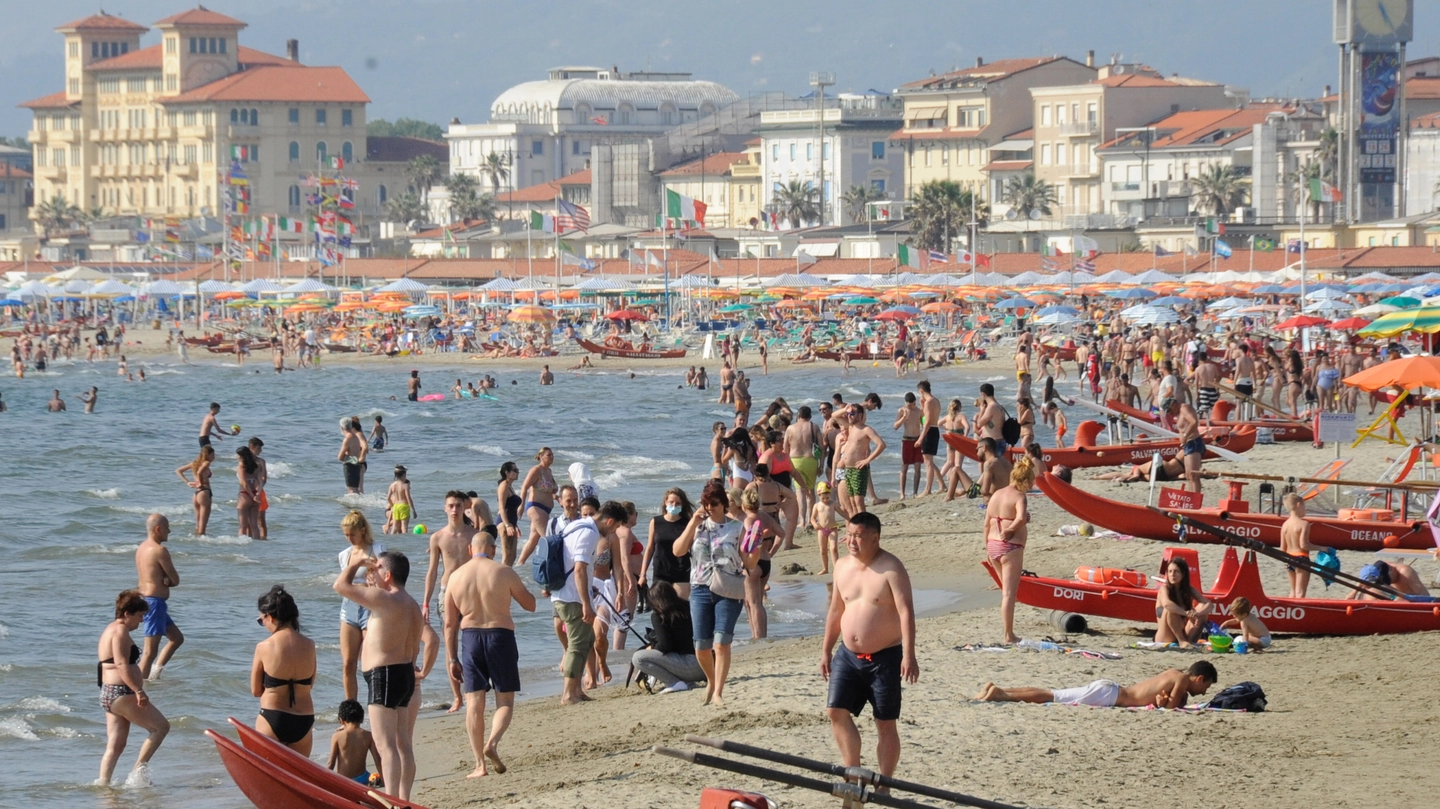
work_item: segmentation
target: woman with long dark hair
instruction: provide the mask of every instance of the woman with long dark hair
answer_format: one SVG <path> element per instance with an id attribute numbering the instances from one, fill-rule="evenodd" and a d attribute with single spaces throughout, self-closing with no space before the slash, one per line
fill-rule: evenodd
<path id="1" fill-rule="evenodd" d="M 237 513 L 239 524 L 238 535 L 256 538 L 260 537 L 258 525 L 259 503 L 258 463 L 252 451 L 247 446 L 241 446 L 236 450 L 239 490 L 237 502 Z"/>
<path id="2" fill-rule="evenodd" d="M 257 730 L 305 756 L 309 757 L 313 742 L 314 706 L 311 695 L 317 669 L 315 643 L 300 632 L 298 608 L 293 598 L 282 585 L 276 585 L 257 599 L 258 624 L 271 634 L 269 638 L 257 643 L 252 664 L 251 679 L 252 694 L 260 699 L 260 711 L 255 723 Z"/>
<path id="3" fill-rule="evenodd" d="M 195 490 L 192 499 L 196 520 L 195 536 L 205 536 L 213 503 L 213 491 L 211 487 L 212 465 L 215 455 L 214 446 L 206 445 L 200 448 L 199 454 L 195 460 L 176 469 L 177 476 L 191 488 Z M 187 479 L 186 472 L 190 472 L 191 478 Z"/>
<path id="4" fill-rule="evenodd" d="M 500 468 L 496 502 L 500 505 L 502 521 L 500 525 L 502 561 L 506 566 L 513 566 L 517 550 L 519 532 L 518 523 L 522 499 L 514 490 L 514 485 L 519 476 L 518 465 L 511 461 L 505 461 Z"/>
<path id="5" fill-rule="evenodd" d="M 648 537 L 641 566 L 637 572 L 639 587 L 645 587 L 645 578 L 653 560 L 655 581 L 669 583 L 679 599 L 688 600 L 690 593 L 690 560 L 688 556 L 674 554 L 674 545 L 686 528 L 696 509 L 682 488 L 675 487 L 665 491 L 661 513 L 650 520 Z"/>
<path id="6" fill-rule="evenodd" d="M 652 677 L 664 694 L 689 690 L 689 683 L 698 682 L 706 676 L 698 661 L 692 637 L 692 618 L 688 601 L 679 597 L 671 582 L 660 580 L 650 588 L 651 622 L 655 632 L 655 642 L 651 648 L 639 650 L 632 657 L 632 664 L 645 675 Z"/>
<path id="7" fill-rule="evenodd" d="M 1214 607 L 1192 584 L 1188 564 L 1182 559 L 1171 559 L 1164 572 L 1165 584 L 1157 589 L 1156 614 L 1158 627 L 1155 638 L 1156 643 L 1177 644 L 1181 648 L 1188 648 L 1195 643 L 1204 632 Z"/>

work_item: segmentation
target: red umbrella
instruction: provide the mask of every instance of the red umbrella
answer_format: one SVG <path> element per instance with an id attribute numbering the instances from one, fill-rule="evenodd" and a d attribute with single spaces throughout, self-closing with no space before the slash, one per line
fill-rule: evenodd
<path id="1" fill-rule="evenodd" d="M 1355 331 L 1369 325 L 1371 321 L 1364 318 L 1356 317 L 1351 317 L 1331 323 L 1329 328 L 1340 331 Z"/>
<path id="2" fill-rule="evenodd" d="M 1329 324 L 1329 321 L 1323 318 L 1301 315 L 1292 318 L 1276 325 L 1274 328 L 1278 330 L 1285 330 L 1305 328 L 1315 326 L 1323 326 Z"/>
<path id="3" fill-rule="evenodd" d="M 614 320 L 648 321 L 647 317 L 641 313 L 633 310 L 624 309 L 612 312 L 605 315 L 606 318 Z"/>
<path id="4" fill-rule="evenodd" d="M 893 321 L 902 321 L 911 319 L 915 316 L 908 313 L 897 311 L 892 309 L 875 316 L 874 320 Z"/>

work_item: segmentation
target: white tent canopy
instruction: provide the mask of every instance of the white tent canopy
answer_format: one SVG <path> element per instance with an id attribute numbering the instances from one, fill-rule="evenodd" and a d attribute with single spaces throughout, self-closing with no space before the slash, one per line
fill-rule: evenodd
<path id="1" fill-rule="evenodd" d="M 1129 273 L 1117 269 L 1099 276 L 1095 280 L 1100 283 L 1117 284 L 1127 284 L 1134 281 L 1134 276 Z"/>
<path id="2" fill-rule="evenodd" d="M 75 280 L 86 281 L 99 281 L 107 279 L 109 275 L 93 268 L 84 266 L 76 266 L 69 269 L 57 272 L 49 276 L 44 280 L 56 283 Z"/>
<path id="3" fill-rule="evenodd" d="M 420 282 L 407 278 L 401 278 L 379 288 L 376 292 L 389 292 L 412 293 L 423 292 L 427 290 L 427 286 Z"/>
<path id="4" fill-rule="evenodd" d="M 1175 277 L 1167 273 L 1156 270 L 1149 270 L 1139 274 L 1132 279 L 1132 282 L 1136 284 L 1147 284 L 1174 281 Z"/>
<path id="5" fill-rule="evenodd" d="M 282 290 L 281 285 L 269 279 L 255 279 L 242 285 L 239 290 L 248 293 L 275 292 Z"/>
<path id="6" fill-rule="evenodd" d="M 129 295 L 134 294 L 135 290 L 127 284 L 114 279 L 108 279 L 90 288 L 86 294 L 90 296 L 112 296 Z"/>
<path id="7" fill-rule="evenodd" d="M 768 288 L 806 289 L 829 286 L 829 282 L 822 278 L 804 273 L 785 273 L 763 285 Z"/>
<path id="8" fill-rule="evenodd" d="M 37 281 L 25 283 L 11 294 L 14 298 L 21 299 L 58 296 L 63 294 L 63 290 Z"/>
<path id="9" fill-rule="evenodd" d="M 488 292 L 507 292 L 517 290 L 521 288 L 516 282 L 510 279 L 502 277 L 497 277 L 481 286 L 477 289 Z"/>
<path id="10" fill-rule="evenodd" d="M 176 296 L 185 294 L 189 291 L 184 288 L 179 284 L 170 280 L 164 279 L 152 282 L 144 287 L 143 293 L 148 296 Z"/>
<path id="11" fill-rule="evenodd" d="M 573 288 L 579 290 L 602 291 L 622 291 L 630 288 L 626 284 L 614 279 L 602 278 L 589 278 L 575 285 Z M 682 284 L 689 277 L 681 278 Z"/>
<path id="12" fill-rule="evenodd" d="M 1014 285 L 1029 285 L 1047 283 L 1048 277 L 1033 271 L 1028 271 L 1019 274 L 1010 279 L 1009 282 Z"/>
<path id="13" fill-rule="evenodd" d="M 212 279 L 199 284 L 198 289 L 202 294 L 213 295 L 221 292 L 234 291 L 235 287 L 228 283 L 221 281 Z"/>
<path id="14" fill-rule="evenodd" d="M 282 290 L 287 294 L 306 293 L 326 293 L 335 291 L 336 288 L 315 279 L 311 279 L 307 278 Z M 423 283 L 420 288 L 424 289 Z"/>

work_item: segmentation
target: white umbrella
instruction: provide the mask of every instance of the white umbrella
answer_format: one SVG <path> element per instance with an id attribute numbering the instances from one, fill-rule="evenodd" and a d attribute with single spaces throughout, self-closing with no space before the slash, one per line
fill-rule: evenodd
<path id="1" fill-rule="evenodd" d="M 1057 312 L 1037 318 L 1034 322 L 1037 325 L 1045 326 L 1064 325 L 1069 325 L 1083 321 L 1083 319 L 1073 314 L 1062 312 Z"/>
<path id="2" fill-rule="evenodd" d="M 572 287 L 578 290 L 603 291 L 622 291 L 630 288 L 625 284 L 617 280 L 605 278 L 590 278 Z"/>
<path id="3" fill-rule="evenodd" d="M 387 292 L 412 293 L 423 292 L 427 290 L 427 286 L 420 282 L 407 278 L 401 278 L 386 285 L 379 288 L 376 292 Z"/>
<path id="4" fill-rule="evenodd" d="M 1354 305 L 1347 302 L 1336 300 L 1322 300 L 1304 307 L 1302 312 L 1309 313 L 1321 313 L 1325 314 L 1348 313 L 1355 309 Z"/>
<path id="5" fill-rule="evenodd" d="M 1209 308 L 1224 310 L 1249 305 L 1252 301 L 1235 297 L 1229 297 L 1210 303 Z"/>
<path id="6" fill-rule="evenodd" d="M 14 298 L 19 299 L 45 297 L 45 298 L 58 296 L 63 294 L 63 290 L 34 280 L 23 285 L 12 293 Z"/>
<path id="7" fill-rule="evenodd" d="M 238 290 L 248 293 L 275 292 L 282 290 L 281 285 L 269 279 L 255 279 L 241 286 Z"/>
<path id="8" fill-rule="evenodd" d="M 1336 300 L 1347 297 L 1348 293 L 1337 290 L 1331 287 L 1322 287 L 1322 288 L 1309 292 L 1305 296 L 1305 300 Z"/>
<path id="9" fill-rule="evenodd" d="M 1354 310 L 1353 314 L 1362 317 L 1377 317 L 1392 312 L 1399 311 L 1399 307 L 1387 304 L 1379 303 L 1374 303 L 1358 309 Z"/>
<path id="10" fill-rule="evenodd" d="M 510 279 L 502 277 L 497 277 L 477 288 L 488 292 L 505 292 L 514 291 L 520 289 L 520 285 Z"/>
<path id="11" fill-rule="evenodd" d="M 185 295 L 188 291 L 179 284 L 170 280 L 159 280 L 150 283 L 144 287 L 143 293 L 148 296 L 172 296 Z"/>
<path id="12" fill-rule="evenodd" d="M 91 288 L 91 282 L 80 279 L 76 279 L 65 282 L 63 286 L 63 290 L 66 294 L 73 295 L 78 295 L 83 294 Z"/>
<path id="13" fill-rule="evenodd" d="M 1145 307 L 1149 310 L 1131 319 L 1136 323 L 1144 325 L 1155 325 L 1165 323 L 1175 323 L 1180 321 L 1180 316 L 1172 309 L 1168 307 Z"/>
<path id="14" fill-rule="evenodd" d="M 829 286 L 829 282 L 822 278 L 804 273 L 787 273 L 779 276 L 762 286 L 769 288 L 805 289 Z"/>
<path id="15" fill-rule="evenodd" d="M 198 288 L 201 294 L 212 296 L 221 292 L 234 291 L 235 287 L 228 283 L 221 281 L 212 279 L 199 284 Z"/>
<path id="16" fill-rule="evenodd" d="M 693 289 L 706 288 L 712 286 L 708 279 L 703 275 L 698 273 L 692 273 L 681 277 L 674 283 L 683 288 Z M 617 284 L 616 289 L 629 290 L 629 287 L 618 282 L 611 282 Z"/>
<path id="17" fill-rule="evenodd" d="M 97 284 L 89 289 L 86 294 L 90 296 L 117 296 L 134 294 L 135 290 L 127 284 L 114 279 L 110 279 Z"/>

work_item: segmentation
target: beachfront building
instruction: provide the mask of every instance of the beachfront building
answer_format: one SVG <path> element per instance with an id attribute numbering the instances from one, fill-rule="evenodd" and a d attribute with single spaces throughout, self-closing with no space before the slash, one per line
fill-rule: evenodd
<path id="1" fill-rule="evenodd" d="M 1412 215 L 1429 213 L 1440 210 L 1440 112 L 1414 118 L 1410 123 L 1410 132 L 1405 144 L 1406 151 L 1405 162 L 1407 173 L 1405 185 L 1406 203 L 1405 210 Z"/>
<path id="2" fill-rule="evenodd" d="M 1244 91 L 1233 91 L 1219 84 L 1178 77 L 1165 78 L 1149 66 L 1114 62 L 1099 67 L 1095 79 L 1082 84 L 1033 87 L 1029 92 L 1033 99 L 1034 174 L 1054 189 L 1057 203 L 1052 206 L 1052 218 L 1067 228 L 1111 227 L 1124 222 L 1103 210 L 1100 161 L 1095 148 L 1115 138 L 1119 131 L 1140 127 L 1179 111 L 1210 109 L 1235 109 Z M 992 183 L 992 196 L 998 216 L 1008 209 L 1000 185 Z"/>
<path id="3" fill-rule="evenodd" d="M 392 171 L 384 176 L 367 164 L 366 107 L 370 99 L 342 68 L 301 65 L 296 40 L 289 40 L 285 58 L 240 45 L 239 34 L 247 23 L 200 7 L 155 22 L 161 42 L 141 47 L 149 28 L 103 12 L 60 26 L 65 56 L 64 89 L 21 105 L 34 112 L 34 125 L 28 137 L 33 147 L 37 201 L 60 195 L 83 211 L 98 209 L 105 215 L 192 217 L 220 212 L 219 176 L 237 153 L 248 180 L 253 214 L 301 214 L 306 204 L 299 176 L 329 166 L 331 157 L 345 160 L 344 174 L 359 183 L 353 193 L 356 215 L 378 214 L 383 198 L 405 182 Z"/>
<path id="4" fill-rule="evenodd" d="M 822 139 L 820 102 L 812 98 L 805 108 L 761 112 L 756 132 L 760 138 L 761 208 L 773 212 L 780 207 L 781 190 L 796 180 L 818 191 L 816 203 L 823 203 L 823 220 L 800 222 L 801 226 L 847 224 L 851 218 L 840 198 L 855 185 L 870 187 L 882 199 L 890 198 L 904 179 L 904 165 L 901 151 L 891 148 L 890 138 L 902 126 L 903 102 L 899 97 L 871 91 L 863 94 L 840 94 L 836 99 L 824 101 Z M 780 211 L 780 228 L 791 226 Z"/>
<path id="5" fill-rule="evenodd" d="M 490 120 L 482 124 L 451 123 L 445 136 L 451 147 L 450 172 L 476 175 L 482 193 L 499 193 L 538 186 L 589 168 L 592 150 L 598 145 L 646 144 L 653 138 L 710 115 L 738 100 L 738 94 L 717 83 L 693 79 L 691 73 L 642 71 L 623 73 L 616 68 L 558 67 L 550 70 L 547 79 L 521 83 L 504 91 L 491 105 Z M 487 172 L 485 167 L 497 163 L 505 169 L 500 173 Z"/>
<path id="6" fill-rule="evenodd" d="M 31 173 L 23 168 L 0 162 L 0 234 L 10 235 L 18 231 L 30 231 L 29 213 L 33 200 L 33 193 L 31 187 L 33 177 Z"/>
<path id="7" fill-rule="evenodd" d="M 701 201 L 707 206 L 705 223 L 706 229 L 748 226 L 748 220 L 738 220 L 732 216 L 732 204 L 737 196 L 744 198 L 747 190 L 752 197 L 758 198 L 759 176 L 737 180 L 732 175 L 732 170 L 746 160 L 746 152 L 722 152 L 681 163 L 659 173 L 662 199 L 668 191 Z"/>
<path id="8" fill-rule="evenodd" d="M 1005 59 L 987 64 L 977 57 L 976 65 L 901 85 L 895 92 L 904 104 L 902 127 L 890 136 L 890 147 L 903 153 L 904 187 L 890 192 L 897 197 L 911 198 L 921 185 L 934 180 L 952 180 L 985 196 L 989 186 L 990 150 L 1011 134 L 1033 127 L 1034 106 L 1029 91 L 1039 87 L 1080 85 L 1096 77 L 1092 51 L 1086 65 L 1062 56 Z"/>

